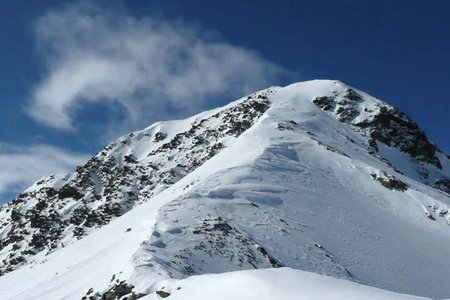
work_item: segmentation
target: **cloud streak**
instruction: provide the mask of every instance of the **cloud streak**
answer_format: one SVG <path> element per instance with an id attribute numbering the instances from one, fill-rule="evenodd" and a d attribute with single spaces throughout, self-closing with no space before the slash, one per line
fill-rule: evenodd
<path id="1" fill-rule="evenodd" d="M 211 106 L 208 101 L 218 102 L 233 99 L 246 93 L 275 84 L 278 79 L 292 75 L 287 70 L 263 58 L 255 52 L 224 42 L 217 34 L 204 31 L 184 22 L 163 20 L 152 17 L 135 18 L 122 11 L 113 11 L 83 2 L 47 11 L 33 25 L 38 55 L 43 68 L 42 80 L 35 85 L 25 106 L 27 113 L 40 124 L 63 131 L 82 130 L 91 125 L 97 134 L 94 139 L 88 134 L 82 138 L 98 143 L 158 120 L 184 116 Z M 0 195 L 17 193 L 46 174 L 70 171 L 88 159 L 87 155 L 73 152 L 49 145 L 19 146 L 0 142 Z M 93 104 L 100 104 L 101 109 L 111 109 L 111 118 L 104 124 L 95 123 L 96 112 L 90 112 L 89 119 L 80 115 L 84 108 L 91 109 Z M 115 115 L 119 106 L 120 113 Z"/>
<path id="2" fill-rule="evenodd" d="M 44 59 L 47 71 L 43 79 L 34 89 L 26 111 L 37 121 L 48 126 L 64 130 L 74 129 L 74 120 L 77 116 L 76 112 L 86 104 L 100 102 L 122 106 L 126 112 L 126 123 L 142 126 L 166 113 L 169 108 L 185 112 L 195 111 L 202 108 L 208 100 L 223 96 L 240 96 L 244 93 L 271 85 L 283 76 L 288 76 L 289 72 L 279 66 L 264 59 L 252 51 L 226 43 L 185 23 L 163 21 L 148 17 L 137 19 L 125 14 L 101 11 L 97 7 L 78 4 L 58 10 L 49 11 L 37 21 L 35 34 L 40 51 Z"/>
<path id="3" fill-rule="evenodd" d="M 88 157 L 87 155 L 67 151 L 57 147 L 46 145 L 17 146 L 15 145 L 0 143 L 0 164 L 1 168 L 0 177 L 0 195 L 6 193 L 10 194 L 20 192 L 45 175 L 74 171 L 75 167 L 87 161 Z M 0 203 L 4 200 L 9 199 L 0 199 Z"/>

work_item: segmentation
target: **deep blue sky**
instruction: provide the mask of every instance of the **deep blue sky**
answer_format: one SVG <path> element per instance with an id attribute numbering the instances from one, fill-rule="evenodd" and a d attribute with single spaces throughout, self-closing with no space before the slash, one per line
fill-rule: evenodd
<path id="1" fill-rule="evenodd" d="M 228 43 L 255 51 L 267 60 L 299 73 L 297 81 L 317 78 L 342 80 L 353 86 L 368 92 L 398 107 L 412 117 L 443 150 L 450 153 L 450 1 L 400 1 L 320 0 L 302 1 L 274 0 L 256 1 L 229 1 L 175 0 L 153 1 L 134 0 L 117 2 L 113 6 L 110 1 L 99 2 L 107 8 L 125 10 L 130 15 L 137 18 L 151 16 L 167 20 L 181 19 L 201 28 L 217 32 Z M 3 1 L 0 13 L 0 143 L 23 145 L 39 143 L 53 145 L 66 149 L 87 153 L 95 153 L 102 145 L 95 136 L 102 128 L 102 124 L 121 115 L 120 110 L 94 105 L 85 107 L 76 131 L 67 132 L 53 129 L 35 122 L 25 113 L 24 108 L 33 88 L 44 76 L 44 67 L 37 53 L 33 31 L 36 20 L 49 9 L 55 8 L 55 1 Z M 210 107 L 223 103 L 230 99 L 217 98 L 204 105 Z M 102 121 L 97 121 L 94 131 L 88 122 L 95 119 Z M 288 84 L 287 80 L 279 79 L 278 85 Z M 148 124 L 156 121 L 154 117 L 149 117 Z"/>
<path id="2" fill-rule="evenodd" d="M 323 0 L 299 1 L 214 1 L 214 5 L 205 5 L 203 1 L 169 1 L 162 6 L 165 13 L 171 16 L 182 16 L 187 19 L 195 21 L 206 27 L 216 29 L 232 42 L 256 50 L 269 59 L 289 68 L 300 70 L 307 79 L 317 78 L 340 79 L 358 88 L 371 93 L 391 104 L 397 106 L 413 118 L 428 134 L 432 139 L 449 153 L 450 144 L 450 1 L 397 1 Z M 146 4 L 136 10 L 145 11 Z"/>

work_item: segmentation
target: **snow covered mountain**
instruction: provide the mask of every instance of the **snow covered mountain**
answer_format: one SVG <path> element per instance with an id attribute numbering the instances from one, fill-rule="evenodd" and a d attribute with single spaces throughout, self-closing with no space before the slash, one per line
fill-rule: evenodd
<path id="1" fill-rule="evenodd" d="M 291 269 L 317 273 L 355 282 L 351 283 L 319 276 L 314 282 L 366 290 L 368 300 L 371 290 L 360 283 L 397 292 L 437 298 L 450 297 L 448 278 L 450 274 L 450 212 L 450 157 L 429 141 L 425 133 L 402 112 L 372 96 L 338 81 L 316 80 L 262 90 L 217 109 L 205 112 L 184 120 L 156 123 L 145 129 L 122 137 L 108 146 L 72 174 L 55 175 L 42 179 L 0 209 L 0 299 L 156 299 L 160 298 L 189 299 L 189 291 L 201 294 L 204 279 L 214 286 L 236 281 L 232 275 L 255 278 L 292 276 L 300 281 L 315 275 Z M 216 276 L 194 277 L 188 276 L 244 270 L 281 267 L 293 268 Z M 257 299 L 276 299 L 276 283 Z M 410 299 L 405 296 L 383 293 L 389 299 Z M 300 295 L 299 285 L 291 284 L 293 295 Z"/>

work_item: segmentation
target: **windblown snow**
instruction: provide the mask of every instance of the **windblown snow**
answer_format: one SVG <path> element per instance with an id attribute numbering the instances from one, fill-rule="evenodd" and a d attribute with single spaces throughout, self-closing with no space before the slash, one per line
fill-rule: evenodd
<path id="1" fill-rule="evenodd" d="M 338 81 L 316 80 L 260 91 L 219 108 L 183 120 L 157 123 L 141 131 L 130 134 L 109 145 L 74 173 L 43 178 L 0 210 L 0 257 L 2 261 L 0 283 L 0 299 L 332 299 L 420 299 L 406 294 L 434 298 L 450 298 L 450 212 L 450 157 L 442 152 L 411 119 L 397 109 L 363 92 Z"/>

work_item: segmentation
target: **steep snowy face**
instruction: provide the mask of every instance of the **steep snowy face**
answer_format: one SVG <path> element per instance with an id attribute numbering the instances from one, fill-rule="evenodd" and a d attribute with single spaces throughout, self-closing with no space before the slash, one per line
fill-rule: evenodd
<path id="1" fill-rule="evenodd" d="M 183 278 L 191 275 L 228 272 L 237 270 L 286 266 L 403 292 L 435 297 L 447 297 L 450 293 L 445 283 L 448 277 L 450 249 L 444 245 L 450 242 L 450 215 L 448 211 L 449 195 L 434 188 L 434 182 L 424 181 L 419 172 L 425 168 L 441 179 L 448 176 L 448 160 L 435 148 L 434 159 L 418 154 L 424 144 L 433 146 L 415 124 L 397 110 L 367 94 L 336 81 L 315 81 L 291 85 L 279 90 L 268 97 L 271 104 L 261 121 L 232 146 L 209 162 L 214 165 L 223 165 L 223 169 L 215 172 L 188 192 L 162 207 L 150 238 L 143 242 L 133 258 L 134 271 L 130 275 L 116 274 L 119 278 L 140 292 L 148 293 L 152 291 L 139 278 L 151 278 L 150 283 L 167 278 Z M 246 152 L 254 153 L 254 157 L 241 166 L 227 166 L 227 161 Z M 393 121 L 381 129 L 374 120 L 385 117 L 388 111 Z M 420 149 L 412 151 L 410 141 L 414 139 Z M 402 137 L 390 131 L 403 132 L 409 136 Z M 255 155 L 253 149 L 256 144 L 262 150 Z M 112 282 L 109 290 L 114 290 L 115 286 Z"/>
<path id="2" fill-rule="evenodd" d="M 131 133 L 112 143 L 82 166 L 78 167 L 75 173 L 47 177 L 37 182 L 11 202 L 0 209 L 0 275 L 28 262 L 38 253 L 44 254 L 67 245 L 75 240 L 80 239 L 93 229 L 100 227 L 130 210 L 137 204 L 145 202 L 195 169 L 234 141 L 240 135 L 254 124 L 269 107 L 267 96 L 273 92 L 270 88 L 240 100 L 222 109 L 204 113 L 185 120 L 157 123 L 142 131 Z"/>
<path id="3" fill-rule="evenodd" d="M 405 114 L 377 99 L 339 81 L 315 80 L 261 91 L 218 109 L 181 121 L 158 123 L 142 131 L 133 133 L 108 146 L 74 174 L 50 177 L 37 183 L 1 210 L 3 257 L 6 271 L 21 267 L 0 277 L 0 294 L 6 299 L 119 299 L 123 297 L 145 297 L 152 299 L 191 292 L 189 276 L 249 269 L 290 267 L 406 293 L 437 298 L 450 297 L 448 282 L 450 266 L 450 221 L 449 206 L 450 161 Z"/>
<path id="4" fill-rule="evenodd" d="M 417 179 L 429 185 L 448 193 L 450 192 L 449 177 L 449 156 L 444 154 L 439 148 L 428 139 L 424 131 L 405 114 L 398 109 L 378 100 L 367 94 L 347 86 L 347 87 L 333 90 L 331 95 L 316 97 L 312 102 L 323 110 L 335 116 L 338 121 L 350 124 L 366 138 L 372 153 L 386 160 L 400 172 Z"/>

